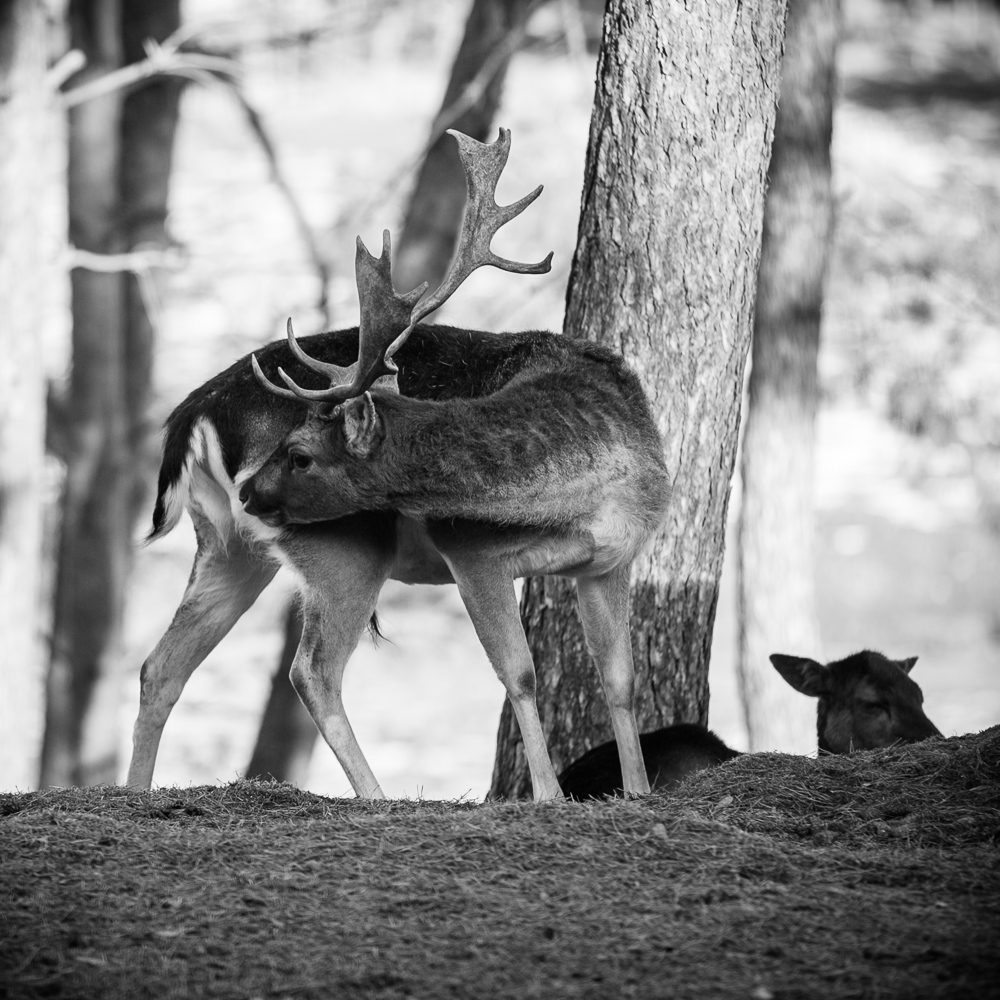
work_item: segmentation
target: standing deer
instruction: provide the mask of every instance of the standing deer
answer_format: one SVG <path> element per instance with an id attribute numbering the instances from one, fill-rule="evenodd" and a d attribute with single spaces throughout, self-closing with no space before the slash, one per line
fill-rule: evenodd
<path id="1" fill-rule="evenodd" d="M 199 541 L 191 579 L 171 626 L 144 664 L 128 785 L 149 788 L 162 728 L 188 677 L 285 563 L 294 570 L 301 588 L 304 633 L 291 669 L 291 681 L 360 797 L 384 797 L 351 729 L 341 697 L 342 675 L 386 581 L 457 583 L 480 640 L 507 691 L 520 726 L 536 801 L 561 796 L 535 705 L 535 671 L 519 619 L 513 581 L 518 576 L 551 572 L 575 578 L 586 643 L 598 666 L 610 710 L 627 793 L 649 792 L 634 714 L 634 681 L 628 621 L 630 563 L 663 522 L 671 491 L 661 443 L 640 384 L 619 356 L 599 346 L 538 332 L 500 335 L 418 324 L 483 263 L 517 273 L 543 273 L 551 263 L 523 264 L 499 258 L 489 249 L 492 236 L 539 195 L 541 187 L 511 206 L 496 206 L 495 188 L 509 151 L 510 134 L 502 128 L 498 141 L 488 146 L 455 132 L 470 191 L 456 258 L 438 290 L 397 295 L 392 289 L 389 232 L 377 260 L 358 242 L 356 265 L 361 312 L 359 329 L 296 340 L 289 320 L 287 343 L 267 345 L 248 365 L 242 360 L 191 394 L 169 417 L 151 539 L 170 531 L 187 506 Z"/>
<path id="2" fill-rule="evenodd" d="M 940 733 L 922 710 L 923 695 L 919 686 L 908 676 L 917 659 L 892 660 L 875 651 L 864 651 L 825 665 L 808 658 L 774 654 L 769 659 L 785 680 L 799 692 L 817 698 L 818 747 L 821 752 L 840 754 L 917 742 Z M 743 755 L 703 727 L 685 722 L 640 735 L 644 763 L 651 788 L 671 789 L 689 775 Z M 558 777 L 565 795 L 574 799 L 592 799 L 622 793 L 622 777 L 615 740 L 593 748 L 569 766 Z"/>

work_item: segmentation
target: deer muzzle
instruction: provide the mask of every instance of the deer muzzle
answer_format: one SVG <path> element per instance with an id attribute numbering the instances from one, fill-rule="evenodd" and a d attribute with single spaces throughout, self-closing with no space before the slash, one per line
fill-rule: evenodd
<path id="1" fill-rule="evenodd" d="M 251 477 L 241 488 L 239 492 L 239 498 L 245 513 L 255 517 L 271 526 L 281 526 L 287 521 L 282 510 L 279 498 L 274 495 L 269 495 L 257 489 L 254 481 L 256 477 Z"/>

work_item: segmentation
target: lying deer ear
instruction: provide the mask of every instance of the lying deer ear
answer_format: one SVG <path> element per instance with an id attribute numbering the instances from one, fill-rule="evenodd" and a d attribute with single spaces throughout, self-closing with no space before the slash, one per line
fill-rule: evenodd
<path id="1" fill-rule="evenodd" d="M 826 666 L 812 659 L 781 654 L 772 654 L 769 658 L 772 664 L 786 681 L 796 690 L 803 694 L 814 697 L 818 697 L 831 692 L 830 673 Z"/>
<path id="2" fill-rule="evenodd" d="M 383 423 L 376 411 L 373 399 L 369 392 L 365 392 L 362 396 L 351 400 L 343 405 L 345 442 L 348 452 L 358 458 L 371 458 L 380 446 L 385 436 Z"/>

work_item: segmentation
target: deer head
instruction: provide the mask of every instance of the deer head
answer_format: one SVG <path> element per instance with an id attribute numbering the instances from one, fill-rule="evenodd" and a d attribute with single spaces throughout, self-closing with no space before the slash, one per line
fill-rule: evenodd
<path id="1" fill-rule="evenodd" d="M 331 379 L 328 389 L 314 390 L 302 388 L 281 368 L 277 369 L 285 388 L 268 381 L 254 356 L 250 359 L 257 378 L 271 393 L 311 405 L 308 419 L 284 441 L 239 493 L 245 510 L 270 524 L 331 519 L 363 509 L 373 509 L 369 491 L 376 488 L 380 473 L 376 460 L 386 439 L 386 416 L 399 408 L 391 406 L 392 395 L 398 396 L 396 354 L 419 322 L 440 307 L 475 269 L 486 264 L 519 274 L 540 274 L 550 271 L 552 253 L 534 265 L 500 258 L 490 247 L 493 236 L 540 195 L 542 186 L 507 207 L 496 205 L 495 190 L 510 151 L 510 131 L 501 128 L 497 141 L 486 145 L 452 129 L 466 176 L 468 198 L 455 257 L 439 288 L 428 294 L 426 283 L 401 296 L 393 290 L 391 278 L 391 242 L 388 230 L 384 231 L 381 256 L 371 257 L 359 236 L 357 241 L 356 274 L 361 310 L 358 360 L 346 368 L 311 359 L 296 342 L 290 318 L 287 325 L 288 346 L 299 362 Z"/>
<path id="2" fill-rule="evenodd" d="M 875 651 L 866 650 L 829 664 L 823 664 L 810 658 L 777 654 L 770 655 L 771 662 L 785 680 L 800 693 L 817 698 L 818 745 L 821 751 L 840 754 L 860 749 L 876 749 L 900 743 L 916 742 L 941 733 L 923 711 L 923 692 L 909 675 L 918 658 L 892 660 Z"/>

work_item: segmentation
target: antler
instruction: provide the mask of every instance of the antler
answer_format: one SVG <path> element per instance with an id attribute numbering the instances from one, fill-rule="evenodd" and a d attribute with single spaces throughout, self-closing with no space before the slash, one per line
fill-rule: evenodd
<path id="1" fill-rule="evenodd" d="M 356 267 L 361 313 L 358 361 L 346 369 L 309 358 L 294 340 L 290 319 L 288 325 L 289 344 L 296 358 L 312 369 L 330 376 L 332 385 L 323 391 L 300 388 L 280 367 L 278 373 L 289 389 L 283 389 L 267 380 L 253 356 L 251 360 L 256 376 L 266 388 L 282 397 L 340 402 L 363 394 L 380 376 L 394 376 L 398 370 L 392 359 L 419 321 L 440 307 L 475 269 L 488 264 L 513 273 L 538 274 L 550 271 L 552 252 L 536 264 L 519 263 L 498 256 L 489 248 L 493 237 L 502 226 L 517 216 L 541 194 L 542 185 L 512 205 L 500 207 L 495 200 L 495 190 L 510 151 L 510 130 L 501 128 L 497 141 L 487 145 L 454 130 L 447 130 L 455 137 L 466 176 L 468 197 L 456 256 L 440 286 L 424 299 L 426 283 L 400 297 L 392 290 L 389 231 L 384 231 L 382 255 L 376 260 L 368 254 L 359 236 Z"/>
<path id="2" fill-rule="evenodd" d="M 262 385 L 274 394 L 290 399 L 339 402 L 362 395 L 380 376 L 396 374 L 396 366 L 384 360 L 387 348 L 398 336 L 398 331 L 406 327 L 414 306 L 427 289 L 426 282 L 402 296 L 393 291 L 391 277 L 391 244 L 389 231 L 384 229 L 382 251 L 379 258 L 374 258 L 367 250 L 361 238 L 357 237 L 356 262 L 356 279 L 361 307 L 358 360 L 346 368 L 312 358 L 304 352 L 295 339 L 290 317 L 287 324 L 288 343 L 294 356 L 307 367 L 331 378 L 330 388 L 313 390 L 300 387 L 280 366 L 277 373 L 289 388 L 282 388 L 272 383 L 262 372 L 255 356 L 251 356 L 253 371 Z"/>
<path id="3" fill-rule="evenodd" d="M 456 254 L 449 270 L 438 289 L 418 303 L 411 314 L 409 325 L 387 349 L 386 358 L 390 360 L 406 340 L 417 323 L 442 305 L 475 269 L 488 264 L 513 273 L 536 274 L 546 273 L 551 269 L 552 252 L 536 264 L 514 262 L 498 256 L 490 248 L 492 239 L 502 226 L 517 216 L 542 193 L 542 185 L 513 204 L 502 207 L 495 202 L 496 187 L 509 155 L 511 140 L 511 131 L 500 127 L 498 139 L 493 144 L 484 144 L 456 130 L 448 130 L 458 143 L 460 157 L 466 176 L 468 197 Z"/>
<path id="4" fill-rule="evenodd" d="M 357 368 L 357 362 L 347 368 L 323 362 L 306 355 L 295 339 L 291 317 L 287 322 L 286 331 L 288 342 L 293 355 L 310 369 L 330 376 L 332 384 L 342 384 L 352 379 Z M 270 381 L 260 367 L 255 354 L 251 354 L 251 363 L 253 371 L 259 382 L 273 394 L 294 400 L 314 398 L 312 394 L 319 392 L 324 395 L 328 390 L 310 390 L 297 386 L 283 368 L 278 367 L 278 374 L 290 388 L 281 388 Z"/>

